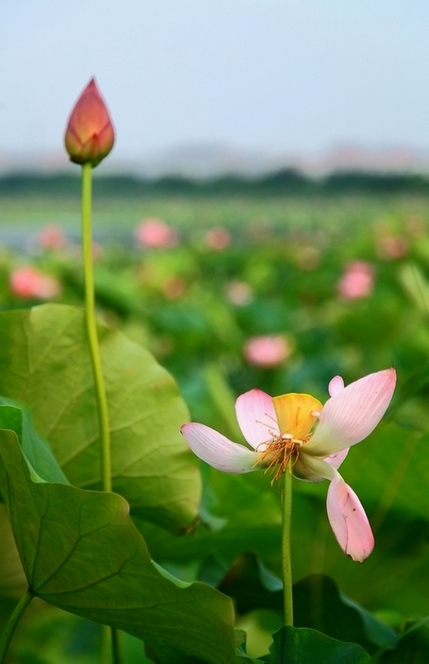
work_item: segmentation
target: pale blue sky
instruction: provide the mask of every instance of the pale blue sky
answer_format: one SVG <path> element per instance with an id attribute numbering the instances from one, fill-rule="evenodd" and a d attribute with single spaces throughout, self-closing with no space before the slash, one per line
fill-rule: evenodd
<path id="1" fill-rule="evenodd" d="M 265 148 L 288 151 L 316 151 L 344 142 L 372 145 L 405 145 L 429 150 L 429 0 L 178 0 L 0 0 L 0 151 L 60 151 L 64 126 L 71 107 L 91 76 L 95 75 L 113 116 L 118 138 L 113 158 L 121 159 L 184 143 L 221 141 L 245 148 Z"/>

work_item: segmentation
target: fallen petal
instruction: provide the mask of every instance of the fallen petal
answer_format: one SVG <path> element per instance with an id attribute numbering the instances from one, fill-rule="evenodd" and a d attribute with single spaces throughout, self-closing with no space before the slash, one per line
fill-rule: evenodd
<path id="1" fill-rule="evenodd" d="M 356 494 L 344 481 L 337 472 L 330 484 L 327 497 L 327 511 L 330 524 L 339 544 L 343 551 L 355 561 L 362 562 L 370 555 L 374 546 L 374 537 L 367 516 Z"/>
<path id="2" fill-rule="evenodd" d="M 182 426 L 181 432 L 192 451 L 201 459 L 213 467 L 223 472 L 239 474 L 250 472 L 256 469 L 255 465 L 260 455 L 246 448 L 242 445 L 235 443 L 231 441 L 221 434 L 207 426 L 196 423 L 189 423 Z"/>
<path id="3" fill-rule="evenodd" d="M 361 441 L 371 433 L 380 421 L 389 406 L 394 390 L 396 382 L 396 372 L 394 368 L 371 374 L 350 384 L 329 399 L 323 408 L 319 418 L 319 424 L 313 436 L 306 446 L 306 452 L 318 456 L 329 456 Z"/>
<path id="4" fill-rule="evenodd" d="M 237 397 L 235 408 L 237 419 L 241 430 L 247 442 L 256 450 L 260 444 L 267 442 L 279 434 L 276 415 L 271 397 L 266 393 L 258 389 L 253 389 Z"/>

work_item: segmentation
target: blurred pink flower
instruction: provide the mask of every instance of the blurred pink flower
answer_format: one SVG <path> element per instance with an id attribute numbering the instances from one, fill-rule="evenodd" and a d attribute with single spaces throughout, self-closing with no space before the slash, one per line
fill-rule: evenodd
<path id="1" fill-rule="evenodd" d="M 147 247 L 170 247 L 176 245 L 178 241 L 177 233 L 167 224 L 158 218 L 149 218 L 143 220 L 136 229 L 135 234 L 135 238 L 140 245 Z"/>
<path id="2" fill-rule="evenodd" d="M 250 285 L 245 282 L 239 281 L 231 281 L 226 285 L 225 289 L 225 293 L 228 300 L 233 304 L 237 306 L 244 306 L 248 304 L 253 301 L 254 297 L 253 290 Z"/>
<path id="3" fill-rule="evenodd" d="M 208 247 L 216 251 L 221 251 L 227 248 L 231 242 L 231 236 L 229 232 L 226 228 L 220 227 L 216 227 L 207 231 L 205 238 L 206 243 Z"/>
<path id="4" fill-rule="evenodd" d="M 273 397 L 255 388 L 239 396 L 236 402 L 236 413 L 239 426 L 249 447 L 235 443 L 208 426 L 197 423 L 189 423 L 182 426 L 181 431 L 193 452 L 201 459 L 222 472 L 241 474 L 254 471 L 260 468 L 275 471 L 274 479 L 279 479 L 287 471 L 301 480 L 315 483 L 327 479 L 330 483 L 327 496 L 327 511 L 329 521 L 341 549 L 355 561 L 363 562 L 370 554 L 374 545 L 374 537 L 363 507 L 354 491 L 345 482 L 338 470 L 352 446 L 361 442 L 374 430 L 389 406 L 396 385 L 396 373 L 393 368 L 368 375 L 346 386 L 341 376 L 335 376 L 329 383 L 328 390 L 330 397 L 324 405 L 311 395 L 294 393 Z"/>
<path id="5" fill-rule="evenodd" d="M 186 289 L 186 282 L 179 276 L 169 278 L 162 286 L 162 291 L 165 297 L 170 300 L 174 300 L 178 299 L 185 293 Z"/>
<path id="6" fill-rule="evenodd" d="M 403 257 L 409 252 L 409 244 L 406 238 L 399 235 L 387 234 L 388 235 L 383 235 L 377 238 L 377 249 L 381 258 L 388 260 L 395 260 Z"/>
<path id="7" fill-rule="evenodd" d="M 13 293 L 18 297 L 25 299 L 30 299 L 34 298 L 43 299 L 50 299 L 56 297 L 61 291 L 61 287 L 59 281 L 54 278 L 44 274 L 35 267 L 31 266 L 25 266 L 14 269 L 10 276 L 10 286 Z"/>
<path id="8" fill-rule="evenodd" d="M 48 225 L 43 228 L 39 235 L 38 240 L 40 246 L 45 249 L 60 249 L 67 245 L 67 241 L 60 226 L 53 224 L 52 225 Z"/>
<path id="9" fill-rule="evenodd" d="M 292 347 L 289 341 L 284 337 L 280 335 L 266 335 L 249 338 L 244 345 L 243 352 L 245 358 L 249 364 L 264 368 L 273 368 L 284 362 L 292 354 Z"/>
<path id="10" fill-rule="evenodd" d="M 346 299 L 355 299 L 364 298 L 370 295 L 373 289 L 374 279 L 374 269 L 372 265 L 364 261 L 354 261 L 347 265 L 344 273 L 337 286 L 340 296 Z"/>

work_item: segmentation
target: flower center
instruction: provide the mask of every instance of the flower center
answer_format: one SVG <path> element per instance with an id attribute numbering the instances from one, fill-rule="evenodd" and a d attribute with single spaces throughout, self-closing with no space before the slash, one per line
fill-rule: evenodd
<path id="1" fill-rule="evenodd" d="M 266 472 L 272 468 L 276 468 L 272 483 L 279 478 L 285 471 L 290 462 L 294 464 L 299 456 L 300 448 L 311 438 L 311 431 L 323 407 L 320 401 L 309 395 L 292 393 L 272 398 L 277 420 L 278 432 L 269 429 L 272 438 L 262 445 L 261 453 L 258 462 L 267 465 Z"/>
<path id="2" fill-rule="evenodd" d="M 261 453 L 258 463 L 267 464 L 265 472 L 275 468 L 275 472 L 272 480 L 272 484 L 281 477 L 290 462 L 294 464 L 299 455 L 300 447 L 310 438 L 310 434 L 303 440 L 294 439 L 291 434 L 279 434 L 266 443 L 264 443 L 265 449 Z"/>

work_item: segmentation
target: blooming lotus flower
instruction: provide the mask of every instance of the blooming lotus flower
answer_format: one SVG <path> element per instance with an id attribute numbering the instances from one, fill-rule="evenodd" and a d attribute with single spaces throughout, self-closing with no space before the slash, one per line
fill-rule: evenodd
<path id="1" fill-rule="evenodd" d="M 65 146 L 72 162 L 80 164 L 89 163 L 94 167 L 110 153 L 114 143 L 114 129 L 106 106 L 94 79 L 91 80 L 79 98 L 69 118 L 65 134 Z"/>
<path id="2" fill-rule="evenodd" d="M 353 560 L 363 562 L 373 550 L 374 538 L 366 514 L 356 494 L 345 482 L 337 470 L 346 457 L 350 447 L 360 442 L 373 431 L 389 406 L 396 383 L 396 373 L 393 368 L 368 375 L 346 386 L 340 376 L 333 377 L 328 387 L 330 397 L 324 405 L 314 397 L 306 394 L 287 394 L 273 398 L 259 389 L 254 389 L 240 396 L 236 402 L 236 414 L 241 431 L 252 450 L 234 442 L 207 426 L 196 423 L 185 424 L 181 430 L 189 446 L 198 457 L 219 470 L 230 473 L 247 473 L 259 468 L 274 469 L 275 473 L 274 479 L 278 479 L 291 463 L 295 477 L 305 481 L 316 482 L 326 479 L 330 481 L 327 498 L 328 519 L 340 546 Z"/>

